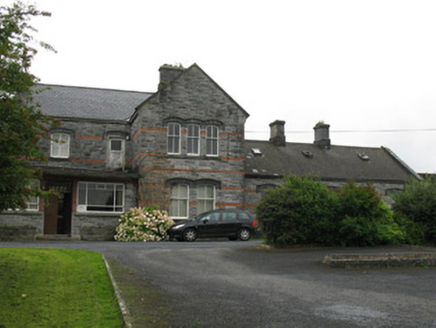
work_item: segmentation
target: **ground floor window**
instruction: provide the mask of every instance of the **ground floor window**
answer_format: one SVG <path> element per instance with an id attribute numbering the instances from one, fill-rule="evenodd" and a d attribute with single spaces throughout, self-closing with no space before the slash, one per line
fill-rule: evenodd
<path id="1" fill-rule="evenodd" d="M 175 184 L 172 188 L 170 208 L 170 216 L 174 218 L 188 218 L 188 212 L 189 190 L 189 186 L 186 184 Z"/>
<path id="2" fill-rule="evenodd" d="M 197 214 L 200 214 L 214 209 L 215 205 L 215 186 L 211 185 L 200 185 L 197 187 L 198 209 Z"/>
<path id="3" fill-rule="evenodd" d="M 122 212 L 124 211 L 124 185 L 115 183 L 106 183 L 84 182 L 78 182 L 78 211 L 81 212 Z"/>

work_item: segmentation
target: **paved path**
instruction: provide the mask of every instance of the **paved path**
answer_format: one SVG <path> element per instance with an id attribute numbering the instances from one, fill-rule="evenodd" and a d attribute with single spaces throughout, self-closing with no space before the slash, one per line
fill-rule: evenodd
<path id="1" fill-rule="evenodd" d="M 0 243 L 0 247 L 50 247 L 87 249 L 103 253 L 108 260 L 116 260 L 134 269 L 137 275 L 151 283 L 161 291 L 175 319 L 174 327 L 371 327 L 436 327 L 436 268 L 351 270 L 333 269 L 320 264 L 327 253 L 339 253 L 344 251 L 315 250 L 273 251 L 260 250 L 254 247 L 256 242 L 217 242 L 201 241 L 193 243 L 164 242 L 158 243 L 75 242 L 67 243 L 60 242 L 16 243 Z M 384 249 L 356 250 L 362 252 L 393 252 L 406 250 Z"/>

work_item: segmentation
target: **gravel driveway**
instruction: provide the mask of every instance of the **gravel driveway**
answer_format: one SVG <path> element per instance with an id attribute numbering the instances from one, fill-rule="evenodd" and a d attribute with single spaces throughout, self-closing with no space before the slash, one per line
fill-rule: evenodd
<path id="1" fill-rule="evenodd" d="M 200 241 L 193 243 L 165 242 L 153 243 L 77 242 L 0 243 L 0 247 L 47 247 L 87 249 L 103 253 L 108 260 L 116 261 L 135 270 L 135 275 L 156 287 L 164 297 L 166 305 L 173 316 L 173 327 L 436 327 L 436 268 L 348 270 L 330 268 L 321 264 L 323 257 L 330 253 L 353 252 L 353 250 L 341 250 L 311 249 L 270 251 L 257 248 L 256 241 L 239 242 Z M 409 249 L 354 249 L 359 252 L 405 252 Z"/>

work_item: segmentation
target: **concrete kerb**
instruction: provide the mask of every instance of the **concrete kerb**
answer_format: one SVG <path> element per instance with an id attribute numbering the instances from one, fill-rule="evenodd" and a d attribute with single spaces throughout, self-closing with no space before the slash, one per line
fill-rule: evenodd
<path id="1" fill-rule="evenodd" d="M 111 271 L 110 267 L 107 261 L 103 255 L 102 257 L 104 261 L 114 289 L 123 317 L 124 323 L 125 323 L 125 327 L 132 328 L 133 326 L 130 314 L 124 301 L 121 295 L 121 293 Z"/>
<path id="2" fill-rule="evenodd" d="M 332 254 L 324 257 L 323 263 L 334 268 L 380 268 L 403 267 L 419 267 L 436 266 L 436 253 L 429 253 L 415 252 L 413 253 L 396 253 L 374 254 Z"/>

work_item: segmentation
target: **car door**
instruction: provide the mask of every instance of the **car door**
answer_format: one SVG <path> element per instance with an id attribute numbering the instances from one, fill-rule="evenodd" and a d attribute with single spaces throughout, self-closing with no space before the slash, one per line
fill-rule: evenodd
<path id="1" fill-rule="evenodd" d="M 218 224 L 220 219 L 220 213 L 218 212 L 213 212 L 205 215 L 201 218 L 199 223 L 198 224 L 198 231 L 200 236 L 206 237 L 210 236 L 215 236 L 217 232 L 218 228 Z"/>
<path id="2" fill-rule="evenodd" d="M 223 236 L 232 236 L 236 235 L 239 228 L 237 213 L 236 211 L 223 211 L 222 214 L 218 229 Z"/>

